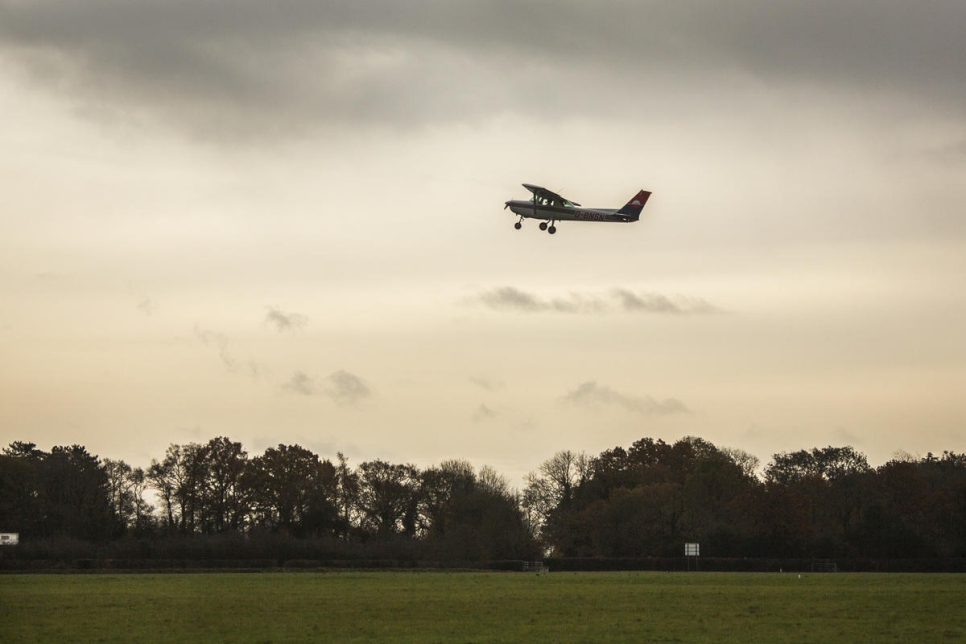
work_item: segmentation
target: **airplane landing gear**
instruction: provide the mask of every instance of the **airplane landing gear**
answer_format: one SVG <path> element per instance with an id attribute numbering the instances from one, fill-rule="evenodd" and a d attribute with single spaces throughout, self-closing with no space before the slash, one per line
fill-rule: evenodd
<path id="1" fill-rule="evenodd" d="M 552 225 L 547 229 L 550 235 L 551 234 L 552 235 L 556 233 L 556 227 Z"/>
<path id="2" fill-rule="evenodd" d="M 542 232 L 543 231 L 547 230 L 548 226 L 547 222 L 544 221 L 539 224 L 539 227 Z"/>
<path id="3" fill-rule="evenodd" d="M 517 222 L 514 224 L 514 228 L 518 230 L 519 230 L 523 227 L 522 226 L 521 222 Z"/>

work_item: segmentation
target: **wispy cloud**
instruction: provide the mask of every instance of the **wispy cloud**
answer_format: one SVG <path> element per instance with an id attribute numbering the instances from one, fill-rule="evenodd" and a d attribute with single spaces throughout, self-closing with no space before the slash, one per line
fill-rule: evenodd
<path id="1" fill-rule="evenodd" d="M 307 316 L 297 313 L 287 313 L 282 311 L 276 307 L 269 306 L 265 319 L 265 323 L 274 326 L 278 332 L 282 332 L 298 330 L 304 328 L 308 322 Z"/>
<path id="2" fill-rule="evenodd" d="M 137 309 L 148 316 L 153 315 L 157 310 L 157 305 L 153 299 L 134 283 L 129 283 L 128 288 L 130 296 L 135 300 Z"/>
<path id="3" fill-rule="evenodd" d="M 721 311 L 703 299 L 678 296 L 672 298 L 658 293 L 635 293 L 625 289 L 615 289 L 612 293 L 613 297 L 619 301 L 622 309 L 627 312 L 655 313 L 679 315 L 716 313 Z"/>
<path id="4" fill-rule="evenodd" d="M 317 391 L 315 380 L 311 377 L 301 371 L 297 371 L 282 385 L 282 389 L 292 393 L 304 396 L 311 396 L 316 395 Z"/>
<path id="5" fill-rule="evenodd" d="M 137 308 L 143 313 L 150 316 L 157 310 L 157 306 L 150 297 L 144 296 L 139 298 L 137 305 Z"/>
<path id="6" fill-rule="evenodd" d="M 232 373 L 246 372 L 253 380 L 257 380 L 269 373 L 268 368 L 254 360 L 241 361 L 237 358 L 232 349 L 228 337 L 220 332 L 201 328 L 196 325 L 194 329 L 195 336 L 206 346 L 217 350 L 220 361 L 227 370 Z"/>
<path id="7" fill-rule="evenodd" d="M 473 422 L 483 422 L 494 419 L 499 415 L 496 412 L 483 403 L 472 413 L 472 418 Z"/>
<path id="8" fill-rule="evenodd" d="M 469 381 L 473 384 L 489 392 L 496 392 L 504 389 L 506 385 L 502 380 L 495 380 L 484 377 L 478 376 L 469 378 Z"/>
<path id="9" fill-rule="evenodd" d="M 270 374 L 270 370 L 266 367 L 251 359 L 247 364 L 248 373 L 252 379 L 257 380 Z"/>
<path id="10" fill-rule="evenodd" d="M 599 299 L 575 293 L 571 293 L 564 297 L 545 298 L 508 286 L 484 292 L 478 295 L 476 299 L 489 308 L 497 310 L 513 311 L 531 313 L 549 312 L 573 314 L 578 313 L 591 313 L 601 311 L 604 305 Z"/>
<path id="11" fill-rule="evenodd" d="M 360 377 L 343 370 L 339 370 L 325 378 L 323 392 L 341 406 L 353 405 L 364 401 L 372 397 L 372 391 Z"/>
<path id="12" fill-rule="evenodd" d="M 721 310 L 703 299 L 681 296 L 668 296 L 656 293 L 642 292 L 636 293 L 627 289 L 617 288 L 603 294 L 570 292 L 565 296 L 545 297 L 508 286 L 482 292 L 470 298 L 471 302 L 480 304 L 492 310 L 525 313 L 603 314 L 615 312 L 684 315 L 717 313 Z"/>
<path id="13" fill-rule="evenodd" d="M 297 371 L 282 385 L 282 389 L 288 392 L 303 396 L 323 396 L 329 398 L 340 406 L 352 406 L 371 398 L 373 393 L 370 387 L 359 377 L 347 371 L 339 370 L 323 378 L 317 378 L 310 376 L 302 371 Z"/>
<path id="14" fill-rule="evenodd" d="M 966 161 L 966 139 L 962 139 L 945 145 L 937 149 L 933 150 L 933 156 L 940 161 L 952 165 L 959 165 Z"/>
<path id="15" fill-rule="evenodd" d="M 594 381 L 589 381 L 582 384 L 561 398 L 564 402 L 589 409 L 599 409 L 603 407 L 616 407 L 635 414 L 661 416 L 682 413 L 690 413 L 689 408 L 682 402 L 674 398 L 669 398 L 659 401 L 650 396 L 636 396 L 622 393 L 603 385 L 599 385 Z"/>
<path id="16" fill-rule="evenodd" d="M 238 362 L 229 349 L 229 343 L 228 339 L 223 333 L 199 328 L 195 325 L 194 330 L 195 336 L 206 346 L 212 347 L 218 350 L 220 360 L 229 371 L 236 371 L 238 367 Z"/>

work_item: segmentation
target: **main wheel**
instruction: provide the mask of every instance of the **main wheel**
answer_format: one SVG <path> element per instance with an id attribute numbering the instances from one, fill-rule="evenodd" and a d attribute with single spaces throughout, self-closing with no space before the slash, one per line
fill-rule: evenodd
<path id="1" fill-rule="evenodd" d="M 556 233 L 556 227 L 554 226 L 550 226 L 548 229 L 548 231 L 551 235 Z"/>
<path id="2" fill-rule="evenodd" d="M 518 230 L 519 230 L 522 228 L 522 224 L 520 222 L 516 222 L 514 225 L 514 228 Z"/>
<path id="3" fill-rule="evenodd" d="M 547 222 L 541 222 L 539 225 L 540 230 L 545 231 L 543 230 L 547 230 L 548 225 Z"/>

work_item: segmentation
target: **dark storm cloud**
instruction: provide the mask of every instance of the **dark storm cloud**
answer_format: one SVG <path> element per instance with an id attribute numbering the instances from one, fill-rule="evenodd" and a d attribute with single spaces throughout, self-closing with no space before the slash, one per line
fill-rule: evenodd
<path id="1" fill-rule="evenodd" d="M 710 0 L 684 3 L 618 1 L 589 3 L 572 0 L 453 0 L 286 1 L 224 0 L 207 1 L 45 0 L 22 2 L 0 0 L 0 53 L 47 87 L 65 92 L 85 110 L 130 115 L 146 112 L 198 132 L 281 134 L 349 121 L 405 126 L 448 120 L 472 119 L 502 111 L 547 115 L 617 109 L 638 97 L 659 102 L 671 90 L 653 85 L 661 79 L 729 92 L 726 75 L 736 71 L 775 85 L 808 85 L 921 97 L 963 110 L 966 97 L 966 4 L 959 0 L 900 1 L 820 0 L 786 3 L 750 0 L 723 3 Z M 576 89 L 623 91 L 622 101 L 573 101 Z"/>
<path id="2" fill-rule="evenodd" d="M 581 384 L 574 390 L 563 396 L 562 400 L 570 404 L 592 409 L 598 409 L 602 407 L 616 407 L 632 413 L 647 415 L 668 415 L 680 413 L 690 413 L 688 407 L 678 400 L 673 398 L 669 398 L 659 401 L 649 396 L 637 396 L 621 393 L 606 386 L 600 385 L 593 381 L 589 381 Z"/>
<path id="3" fill-rule="evenodd" d="M 268 311 L 265 318 L 265 322 L 275 327 L 277 331 L 282 332 L 301 329 L 307 324 L 308 320 L 306 316 L 296 313 L 287 313 L 282 311 L 276 307 L 267 307 Z"/>
<path id="4" fill-rule="evenodd" d="M 497 311 L 528 313 L 601 314 L 612 312 L 616 308 L 624 312 L 681 315 L 717 313 L 718 309 L 704 300 L 697 298 L 689 298 L 681 296 L 671 297 L 655 293 L 635 293 L 626 289 L 616 289 L 605 295 L 600 295 L 581 293 L 570 293 L 565 297 L 546 298 L 511 287 L 502 287 L 481 293 L 471 300 Z"/>

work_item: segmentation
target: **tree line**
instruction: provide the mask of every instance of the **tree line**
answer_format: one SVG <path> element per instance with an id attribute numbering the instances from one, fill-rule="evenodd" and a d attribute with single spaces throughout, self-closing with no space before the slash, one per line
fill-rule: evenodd
<path id="1" fill-rule="evenodd" d="M 690 436 L 670 444 L 650 437 L 594 455 L 559 451 L 527 476 L 521 492 L 491 467 L 476 468 L 465 460 L 449 460 L 425 469 L 376 459 L 352 466 L 340 452 L 334 462 L 298 445 L 279 445 L 251 457 L 240 443 L 219 436 L 205 443 L 173 444 L 145 469 L 91 454 L 82 445 L 58 446 L 45 453 L 33 443 L 13 442 L 0 453 L 0 532 L 19 532 L 22 544 L 60 538 L 99 544 L 138 541 L 142 554 L 162 551 L 158 543 L 207 544 L 233 539 L 231 548 L 243 552 L 252 539 L 265 535 L 315 545 L 344 556 L 370 558 L 390 552 L 427 560 L 489 561 L 553 557 L 681 557 L 684 542 L 700 542 L 702 556 L 729 558 L 850 557 L 883 558 L 966 557 L 966 455 L 950 452 L 922 457 L 902 456 L 874 469 L 853 447 L 830 447 L 776 454 L 764 469 L 753 455 Z"/>

